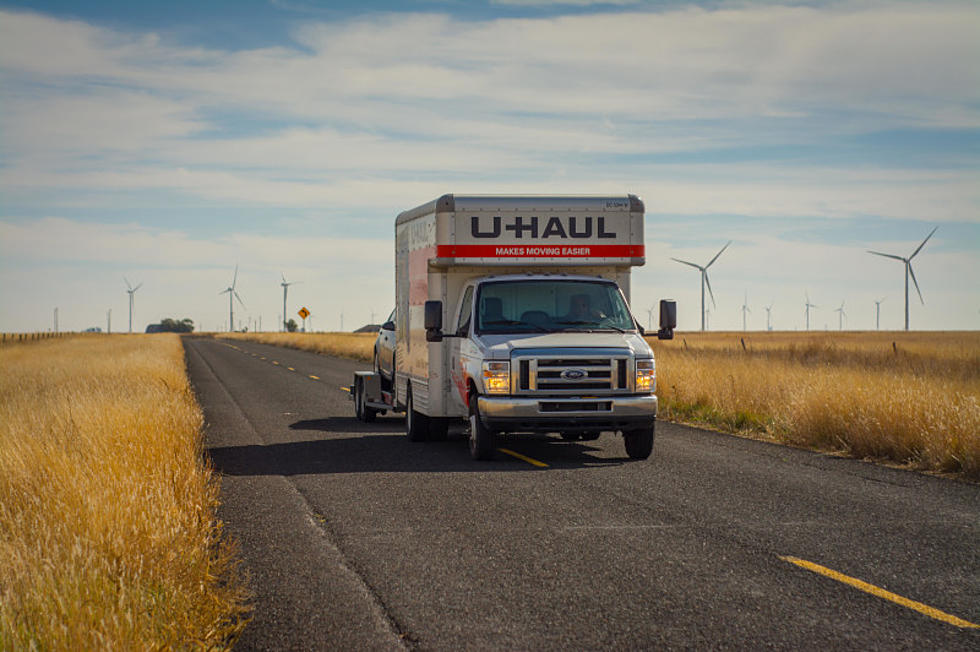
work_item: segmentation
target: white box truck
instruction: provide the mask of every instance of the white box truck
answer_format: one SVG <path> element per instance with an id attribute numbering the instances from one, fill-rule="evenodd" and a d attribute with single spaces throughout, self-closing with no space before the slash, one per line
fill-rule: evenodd
<path id="1" fill-rule="evenodd" d="M 407 436 L 414 441 L 445 438 L 451 420 L 468 420 L 470 451 L 475 460 L 491 458 L 498 433 L 554 432 L 569 440 L 598 438 L 602 431 L 622 432 L 628 456 L 641 460 L 652 452 L 657 405 L 654 355 L 629 307 L 630 267 L 644 264 L 644 204 L 637 196 L 463 196 L 449 194 L 398 215 L 395 226 L 396 286 L 394 371 L 392 383 L 372 372 L 357 372 L 351 391 L 359 418 L 384 410 L 405 411 Z M 661 301 L 661 338 L 670 338 L 677 319 L 673 302 Z"/>

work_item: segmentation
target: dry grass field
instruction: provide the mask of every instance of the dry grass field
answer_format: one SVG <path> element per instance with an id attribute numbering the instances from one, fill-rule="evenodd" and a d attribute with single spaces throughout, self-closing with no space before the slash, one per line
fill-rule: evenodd
<path id="1" fill-rule="evenodd" d="M 749 333 L 678 333 L 674 341 L 649 340 L 657 356 L 658 386 L 662 418 L 849 456 L 906 465 L 915 469 L 956 474 L 967 479 L 980 480 L 980 333 L 874 332 L 753 332 Z M 375 334 L 291 334 L 261 333 L 224 335 L 367 361 L 371 361 Z"/>
<path id="2" fill-rule="evenodd" d="M 858 457 L 900 464 L 922 470 L 953 473 L 968 479 L 980 480 L 980 333 L 873 332 L 757 333 L 678 333 L 674 341 L 649 340 L 656 353 L 662 418 Z"/>
<path id="3" fill-rule="evenodd" d="M 0 649 L 164 649 L 219 648 L 231 646 L 247 622 L 246 595 L 238 575 L 236 548 L 225 540 L 215 516 L 219 486 L 200 455 L 202 416 L 187 382 L 181 343 L 175 335 L 99 335 L 69 337 L 0 347 L 0 625 Z"/>
<path id="4" fill-rule="evenodd" d="M 223 338 L 256 341 L 262 343 L 315 352 L 325 355 L 342 357 L 371 362 L 373 358 L 373 348 L 377 335 L 376 333 L 283 333 L 220 333 L 214 335 Z"/>

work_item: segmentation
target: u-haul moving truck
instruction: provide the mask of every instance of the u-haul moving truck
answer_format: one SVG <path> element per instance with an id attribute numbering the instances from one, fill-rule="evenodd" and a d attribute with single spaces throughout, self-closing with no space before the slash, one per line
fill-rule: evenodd
<path id="1" fill-rule="evenodd" d="M 476 459 L 492 458 L 496 433 L 558 432 L 566 439 L 596 439 L 602 431 L 621 431 L 630 458 L 647 458 L 652 451 L 657 405 L 654 356 L 628 306 L 630 267 L 644 264 L 643 202 L 635 196 L 600 197 L 538 196 L 461 196 L 449 194 L 398 215 L 396 222 L 396 339 L 394 384 L 386 393 L 387 403 L 378 404 L 376 375 L 360 371 L 352 389 L 357 404 L 406 410 L 406 432 L 413 441 L 444 438 L 450 420 L 469 420 L 471 455 Z M 661 337 L 670 337 L 676 320 L 672 302 L 661 302 Z"/>

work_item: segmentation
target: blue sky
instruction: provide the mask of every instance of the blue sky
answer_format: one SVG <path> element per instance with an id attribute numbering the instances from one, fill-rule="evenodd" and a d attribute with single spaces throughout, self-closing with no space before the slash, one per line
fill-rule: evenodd
<path id="1" fill-rule="evenodd" d="M 289 313 L 308 306 L 316 329 L 354 328 L 388 313 L 393 301 L 393 223 L 395 214 L 445 193 L 637 193 L 646 202 L 647 265 L 634 271 L 632 304 L 640 318 L 663 296 L 678 300 L 680 328 L 694 329 L 700 322 L 698 274 L 670 257 L 705 262 L 731 238 L 733 244 L 712 267 L 712 329 L 741 329 L 741 304 L 748 295 L 748 329 L 763 330 L 769 304 L 775 329 L 803 329 L 805 294 L 820 307 L 811 312 L 811 327 L 836 329 L 842 301 L 850 329 L 874 328 L 874 300 L 881 299 L 882 328 L 903 326 L 903 265 L 865 253 L 868 248 L 908 256 L 935 225 L 940 228 L 913 263 L 926 305 L 912 295 L 913 329 L 980 329 L 980 5 L 973 2 L 550 2 L 545 0 L 322 3 L 282 0 L 224 3 L 0 2 L 0 331 L 50 330 L 56 306 L 62 331 L 105 325 L 111 308 L 113 331 L 128 326 L 125 278 L 144 286 L 136 293 L 135 330 L 164 317 L 189 317 L 209 331 L 227 327 L 226 288 L 238 263 L 239 318 L 273 328 L 282 310 L 280 274 L 302 283 L 290 288 Z"/>

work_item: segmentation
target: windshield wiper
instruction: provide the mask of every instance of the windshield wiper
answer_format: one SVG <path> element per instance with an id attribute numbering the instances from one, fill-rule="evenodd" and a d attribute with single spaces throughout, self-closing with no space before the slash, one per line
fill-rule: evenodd
<path id="1" fill-rule="evenodd" d="M 524 321 L 504 319 L 504 320 L 483 321 L 483 326 L 502 325 L 518 325 L 529 326 L 537 329 L 542 332 L 551 332 L 551 330 L 540 325 Z"/>
<path id="2" fill-rule="evenodd" d="M 576 325 L 586 325 L 594 329 L 612 329 L 622 333 L 626 333 L 626 330 L 612 324 L 604 325 L 600 325 L 597 321 L 575 320 L 558 321 L 557 324 Z"/>

